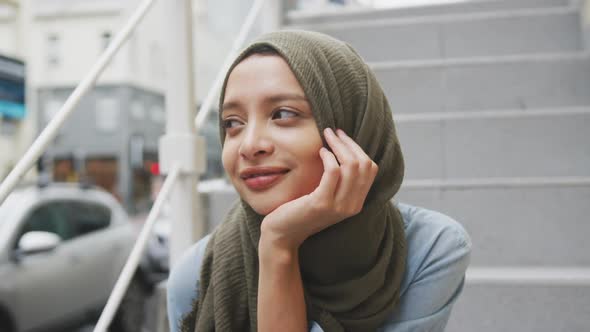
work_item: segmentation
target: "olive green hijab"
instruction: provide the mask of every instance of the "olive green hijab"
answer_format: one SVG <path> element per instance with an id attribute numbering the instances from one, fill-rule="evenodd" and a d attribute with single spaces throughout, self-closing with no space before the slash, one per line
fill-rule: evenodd
<path id="1" fill-rule="evenodd" d="M 321 134 L 325 128 L 340 128 L 356 141 L 379 167 L 379 171 L 366 199 L 363 209 L 360 213 L 322 231 L 307 239 L 300 248 L 300 263 L 305 293 L 308 319 L 316 321 L 325 331 L 373 331 L 382 325 L 392 313 L 399 299 L 400 284 L 405 270 L 406 247 L 401 215 L 390 201 L 399 189 L 403 178 L 404 163 L 388 102 L 374 74 L 361 58 L 349 45 L 320 33 L 301 31 L 281 31 L 264 35 L 250 45 L 238 56 L 229 70 L 221 93 L 220 106 L 223 102 L 225 86 L 229 72 L 255 49 L 264 45 L 273 49 L 286 60 L 305 92 Z M 244 201 L 238 201 L 232 208 L 225 220 L 212 234 L 205 252 L 199 285 L 199 298 L 195 300 L 193 310 L 183 321 L 183 331 L 257 331 L 258 244 L 263 216 L 259 215 Z M 225 136 L 224 128 L 220 126 L 222 143 Z"/>

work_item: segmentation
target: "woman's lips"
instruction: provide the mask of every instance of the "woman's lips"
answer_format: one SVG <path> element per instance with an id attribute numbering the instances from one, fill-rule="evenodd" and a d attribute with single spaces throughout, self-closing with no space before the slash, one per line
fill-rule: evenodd
<path id="1" fill-rule="evenodd" d="M 270 173 L 251 176 L 243 179 L 245 183 L 248 188 L 255 191 L 259 191 L 267 189 L 271 187 L 289 171 L 281 171 L 283 172 Z"/>

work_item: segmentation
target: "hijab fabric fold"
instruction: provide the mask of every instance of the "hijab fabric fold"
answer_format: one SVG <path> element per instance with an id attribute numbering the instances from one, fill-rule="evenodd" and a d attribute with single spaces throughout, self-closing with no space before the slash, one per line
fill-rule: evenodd
<path id="1" fill-rule="evenodd" d="M 373 331 L 380 327 L 393 312 L 399 300 L 400 286 L 405 269 L 406 247 L 402 217 L 390 201 L 402 185 L 404 163 L 389 104 L 374 74 L 357 53 L 348 45 L 331 37 L 319 33 L 303 31 L 280 31 L 264 35 L 247 47 L 236 59 L 228 71 L 221 93 L 220 106 L 223 102 L 225 88 L 230 71 L 256 48 L 263 45 L 274 49 L 289 65 L 305 92 L 321 135 L 326 127 L 342 129 L 360 145 L 367 154 L 379 167 L 379 171 L 369 192 L 361 212 L 310 237 L 301 245 L 299 256 L 304 288 L 308 319 L 316 321 L 324 331 Z M 199 284 L 198 299 L 194 300 L 192 312 L 182 320 L 182 331 L 257 331 L 258 243 L 260 236 L 260 226 L 264 217 L 256 213 L 244 200 L 235 203 L 223 223 L 217 227 L 210 239 L 205 252 Z M 225 136 L 224 128 L 220 125 L 221 141 Z"/>

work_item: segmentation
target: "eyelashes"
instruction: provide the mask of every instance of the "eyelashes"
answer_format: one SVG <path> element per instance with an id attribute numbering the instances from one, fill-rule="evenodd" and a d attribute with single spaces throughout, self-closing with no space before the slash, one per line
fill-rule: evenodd
<path id="1" fill-rule="evenodd" d="M 293 118 L 298 116 L 298 114 L 294 111 L 287 109 L 279 109 L 272 113 L 272 119 L 275 120 L 288 119 Z"/>
<path id="2" fill-rule="evenodd" d="M 236 127 L 243 123 L 235 119 L 226 119 L 222 121 L 223 128 L 228 129 Z"/>
<path id="3" fill-rule="evenodd" d="M 270 118 L 280 123 L 284 123 L 288 121 L 293 120 L 299 117 L 299 113 L 293 110 L 288 109 L 284 108 L 280 108 L 272 112 Z M 240 119 L 234 117 L 230 117 L 222 120 L 222 126 L 226 129 L 230 129 L 238 127 L 246 123 Z"/>

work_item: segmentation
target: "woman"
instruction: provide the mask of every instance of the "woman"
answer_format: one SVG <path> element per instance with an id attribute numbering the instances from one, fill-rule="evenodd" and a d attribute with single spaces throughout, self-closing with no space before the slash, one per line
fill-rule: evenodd
<path id="1" fill-rule="evenodd" d="M 240 53 L 228 72 L 220 98 L 220 124 L 223 166 L 242 200 L 235 203 L 223 224 L 187 252 L 171 273 L 168 283 L 168 311 L 172 331 L 375 331 L 443 331 L 453 303 L 461 291 L 470 251 L 469 238 L 461 226 L 444 215 L 428 210 L 390 202 L 402 183 L 404 164 L 389 105 L 373 73 L 358 55 L 346 44 L 322 34 L 302 31 L 280 31 L 263 36 Z"/>

